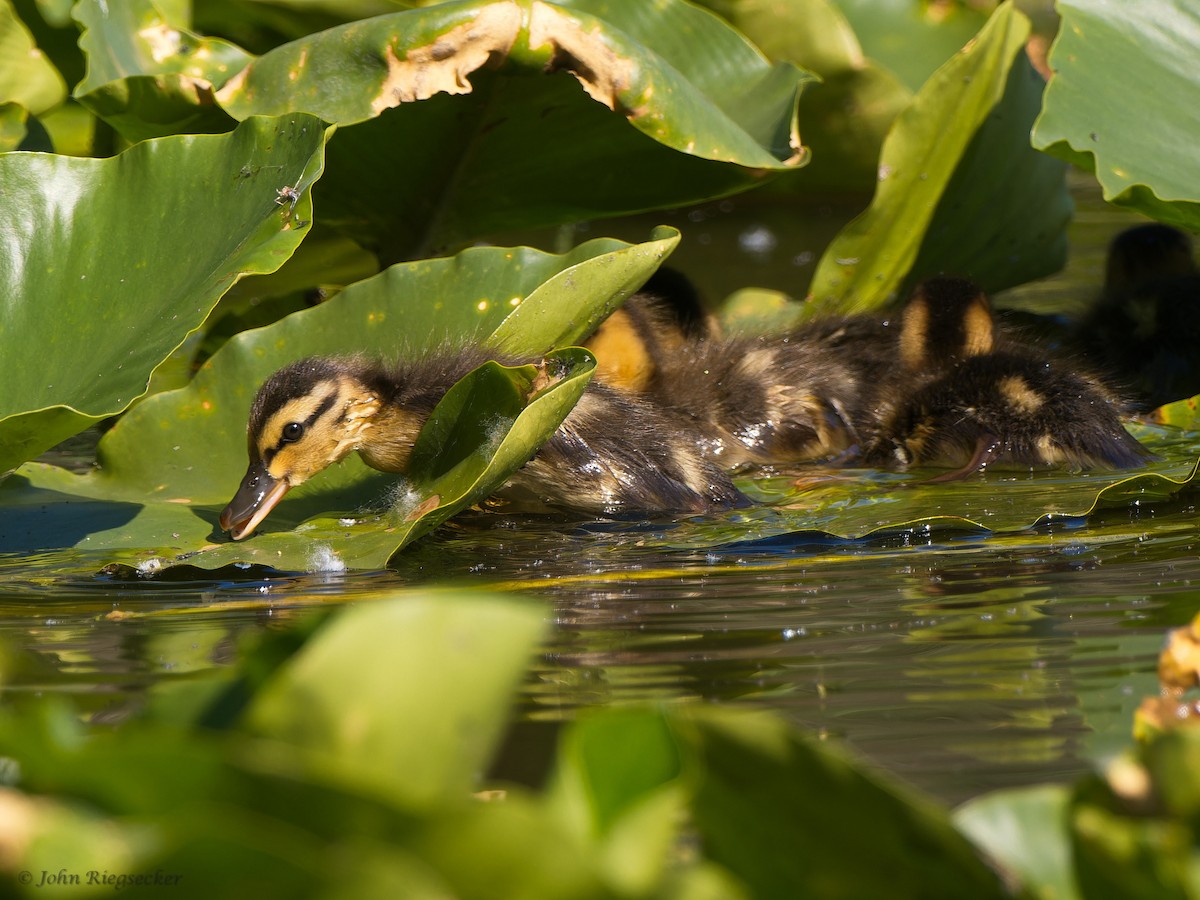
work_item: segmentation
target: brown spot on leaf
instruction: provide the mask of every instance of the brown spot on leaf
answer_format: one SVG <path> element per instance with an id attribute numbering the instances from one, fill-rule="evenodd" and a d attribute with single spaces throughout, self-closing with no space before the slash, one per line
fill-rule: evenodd
<path id="1" fill-rule="evenodd" d="M 484 7 L 473 20 L 451 29 L 438 37 L 432 44 L 410 49 L 401 60 L 390 45 L 385 49 L 388 72 L 379 94 L 371 104 L 376 114 L 402 103 L 423 100 L 440 93 L 459 94 L 471 93 L 472 88 L 467 75 L 487 65 L 498 66 L 508 55 L 521 27 L 521 10 L 517 3 L 502 3 Z"/>
<path id="2" fill-rule="evenodd" d="M 635 66 L 634 61 L 619 55 L 603 41 L 599 33 L 585 31 L 578 22 L 559 9 L 540 2 L 534 2 L 530 11 L 529 30 L 529 44 L 531 51 L 551 47 L 552 55 L 547 71 L 570 71 L 593 99 L 632 118 L 636 111 L 624 109 L 618 95 L 629 88 Z"/>
<path id="3" fill-rule="evenodd" d="M 405 517 L 404 522 L 410 522 L 415 521 L 438 507 L 441 503 L 441 498 L 439 494 L 433 494 L 417 506 Z"/>

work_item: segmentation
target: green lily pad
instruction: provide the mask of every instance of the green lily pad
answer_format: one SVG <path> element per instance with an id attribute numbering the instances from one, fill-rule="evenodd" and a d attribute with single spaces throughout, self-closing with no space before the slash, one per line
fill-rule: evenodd
<path id="1" fill-rule="evenodd" d="M 936 72 L 893 126 L 882 151 L 879 184 L 870 208 L 848 225 L 827 248 L 815 272 L 805 315 L 870 311 L 896 298 L 908 278 L 945 268 L 975 275 L 990 291 L 1050 272 L 1062 262 L 1063 244 L 1054 240 L 1065 228 L 1069 206 L 1062 169 L 1030 149 L 1025 136 L 1039 99 L 1037 78 L 1023 55 L 1030 24 L 1011 4 L 1000 5 L 976 40 Z M 957 249 L 964 235 L 972 235 L 970 259 Z M 995 174 L 1002 165 L 1006 173 L 1002 179 Z"/>
<path id="2" fill-rule="evenodd" d="M 231 130 L 236 122 L 214 102 L 213 91 L 249 62 L 251 55 L 226 41 L 205 38 L 172 24 L 150 0 L 123 0 L 119 3 L 108 3 L 103 0 L 81 0 L 74 13 L 83 30 L 78 44 L 88 60 L 87 77 L 75 88 L 74 96 L 131 142 L 177 133 L 223 132 Z"/>
<path id="3" fill-rule="evenodd" d="M 509 704 L 546 626 L 546 613 L 538 603 L 477 593 L 399 599 L 347 609 L 296 654 L 256 696 L 245 719 L 253 731 L 299 748 L 309 755 L 314 766 L 341 782 L 400 798 L 410 808 L 463 805 L 493 753 L 509 716 Z M 437 691 L 414 689 L 434 671 L 440 672 Z"/>
<path id="4" fill-rule="evenodd" d="M 34 114 L 41 114 L 65 100 L 66 86 L 60 74 L 37 46 L 29 32 L 12 7 L 10 0 L 0 0 L 0 103 L 16 102 Z"/>
<path id="5" fill-rule="evenodd" d="M 79 159 L 45 154 L 0 155 L 0 179 L 10 192 L 0 211 L 0 230 L 10 236 L 0 250 L 0 291 L 7 299 L 0 330 L 6 352 L 0 358 L 0 474 L 101 419 L 119 413 L 144 394 L 152 371 L 201 324 L 222 294 L 243 274 L 276 270 L 304 237 L 312 212 L 307 189 L 321 173 L 326 127 L 312 116 L 296 115 L 248 121 L 228 135 L 171 138 L 136 146 L 112 160 Z M 300 197 L 295 204 L 277 204 L 277 189 L 292 185 Z"/>
<path id="6" fill-rule="evenodd" d="M 798 118 L 805 145 L 811 150 L 811 163 L 774 181 L 767 189 L 770 193 L 821 190 L 872 191 L 876 182 L 879 153 L 885 136 L 893 121 L 910 104 L 913 93 L 885 68 L 866 56 L 850 23 L 832 0 L 791 0 L 786 4 L 767 0 L 704 0 L 704 4 L 729 20 L 773 60 L 791 62 L 819 76 L 819 82 L 806 86 Z M 909 56 L 925 56 L 927 44 L 912 42 L 905 47 Z M 965 38 L 938 58 L 934 66 L 939 65 L 965 42 Z"/>
<path id="7" fill-rule="evenodd" d="M 1200 152 L 1197 148 L 1193 99 L 1200 88 L 1200 76 L 1194 63 L 1200 51 L 1200 8 L 1188 0 L 1145 0 L 1136 4 L 1110 0 L 1061 0 L 1056 7 L 1063 20 L 1049 58 L 1054 73 L 1046 92 L 1044 110 L 1033 131 L 1033 145 L 1094 171 L 1106 199 L 1191 231 L 1200 230 Z"/>
<path id="8" fill-rule="evenodd" d="M 218 100 L 236 118 L 272 111 L 305 110 L 339 125 L 319 206 L 331 222 L 390 262 L 425 255 L 499 232 L 677 205 L 735 192 L 760 182 L 763 174 L 791 169 L 804 158 L 795 129 L 795 99 L 808 76 L 789 64 L 770 65 L 751 44 L 715 16 L 677 0 L 647 6 L 638 0 L 559 3 L 471 0 L 382 16 L 333 28 L 282 46 L 255 60 L 218 92 Z"/>

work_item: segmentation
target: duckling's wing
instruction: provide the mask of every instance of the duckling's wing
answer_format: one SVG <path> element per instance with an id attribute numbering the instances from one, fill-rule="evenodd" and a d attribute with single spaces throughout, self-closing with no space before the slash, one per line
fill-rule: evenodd
<path id="1" fill-rule="evenodd" d="M 703 456 L 699 436 L 686 419 L 666 412 L 649 403 L 602 385 L 592 385 L 560 428 L 514 479 L 514 484 L 552 505 L 608 515 L 637 512 L 708 512 L 744 506 L 749 503 L 722 468 Z"/>

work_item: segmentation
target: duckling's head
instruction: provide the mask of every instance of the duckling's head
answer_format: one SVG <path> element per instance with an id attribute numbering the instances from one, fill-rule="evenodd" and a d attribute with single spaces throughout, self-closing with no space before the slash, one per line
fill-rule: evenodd
<path id="1" fill-rule="evenodd" d="M 1142 282 L 1192 274 L 1196 272 L 1191 240 L 1185 233 L 1173 227 L 1159 223 L 1150 223 L 1126 229 L 1116 236 L 1109 245 L 1106 269 L 1106 289 L 1110 291 L 1125 291 Z"/>
<path id="2" fill-rule="evenodd" d="M 288 491 L 360 447 L 379 410 L 380 402 L 363 378 L 362 367 L 353 361 L 314 358 L 300 361 L 278 371 L 261 387 L 253 403 L 248 424 L 249 467 L 236 494 L 220 516 L 220 527 L 237 540 L 249 535 Z"/>
<path id="3" fill-rule="evenodd" d="M 971 280 L 956 277 L 938 276 L 919 283 L 903 313 L 899 343 L 901 362 L 909 372 L 925 372 L 992 352 L 995 342 L 995 327 L 989 300 L 983 290 Z"/>

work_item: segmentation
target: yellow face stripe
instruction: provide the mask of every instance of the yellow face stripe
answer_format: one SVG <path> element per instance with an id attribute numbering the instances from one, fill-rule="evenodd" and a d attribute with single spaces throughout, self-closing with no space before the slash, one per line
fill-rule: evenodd
<path id="1" fill-rule="evenodd" d="M 307 395 L 287 402 L 269 418 L 258 437 L 257 446 L 261 456 L 265 459 L 268 453 L 277 449 L 283 444 L 282 435 L 284 427 L 293 422 L 311 425 L 316 419 L 336 406 L 336 400 L 339 390 L 337 383 L 329 381 L 317 383 Z"/>

